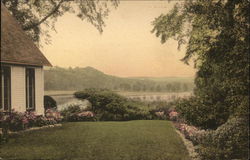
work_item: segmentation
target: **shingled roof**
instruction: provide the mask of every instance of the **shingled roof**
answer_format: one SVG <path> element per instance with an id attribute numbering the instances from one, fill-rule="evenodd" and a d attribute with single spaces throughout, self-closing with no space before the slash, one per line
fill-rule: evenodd
<path id="1" fill-rule="evenodd" d="M 1 57 L 0 61 L 3 63 L 19 64 L 24 65 L 45 66 L 51 66 L 50 62 L 49 62 L 39 49 L 36 46 L 33 42 L 24 32 L 16 20 L 9 12 L 5 6 L 1 3 Z"/>

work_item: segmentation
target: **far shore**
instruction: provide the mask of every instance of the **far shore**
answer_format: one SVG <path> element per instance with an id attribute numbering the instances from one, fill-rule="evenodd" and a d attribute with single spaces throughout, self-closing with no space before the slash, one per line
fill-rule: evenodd
<path id="1" fill-rule="evenodd" d="M 181 94 L 189 94 L 193 93 L 191 91 L 183 92 L 148 92 L 140 91 L 142 92 L 138 91 L 114 91 L 117 93 L 123 96 L 141 96 L 148 95 L 146 96 L 155 95 L 161 95 L 176 94 L 180 93 Z M 45 91 L 44 94 L 50 96 L 56 96 L 69 95 L 73 95 L 75 91 L 70 90 L 68 91 L 61 91 L 51 90 L 47 90 L 49 91 Z"/>

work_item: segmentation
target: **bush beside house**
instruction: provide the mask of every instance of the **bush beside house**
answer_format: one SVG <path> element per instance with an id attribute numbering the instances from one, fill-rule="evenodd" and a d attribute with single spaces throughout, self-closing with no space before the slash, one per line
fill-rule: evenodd
<path id="1" fill-rule="evenodd" d="M 0 112 L 0 127 L 2 131 L 1 133 L 0 131 L 0 141 L 4 140 L 5 139 L 4 136 L 6 136 L 8 130 L 9 131 L 14 132 L 28 129 L 29 128 L 46 126 L 47 125 L 53 125 L 61 122 L 62 119 L 61 118 L 60 113 L 54 110 L 48 109 L 45 114 L 45 116 L 41 115 L 37 115 L 35 112 L 29 111 L 23 113 L 12 110 L 11 112 Z"/>
<path id="2" fill-rule="evenodd" d="M 44 105 L 45 111 L 48 109 L 57 109 L 57 103 L 56 102 L 51 96 L 45 95 L 44 98 Z"/>

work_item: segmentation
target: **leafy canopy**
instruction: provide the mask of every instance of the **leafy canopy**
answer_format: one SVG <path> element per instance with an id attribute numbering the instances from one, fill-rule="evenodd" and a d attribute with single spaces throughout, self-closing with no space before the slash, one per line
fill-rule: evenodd
<path id="1" fill-rule="evenodd" d="M 178 2 L 172 10 L 167 14 L 163 14 L 156 18 L 152 23 L 154 27 L 152 31 L 156 36 L 161 38 L 161 42 L 164 43 L 170 38 L 177 40 L 180 46 L 186 44 L 186 53 L 182 61 L 188 63 L 193 58 L 197 71 L 195 82 L 196 87 L 194 91 L 195 98 L 190 100 L 189 105 L 182 105 L 181 109 L 191 123 L 206 128 L 216 128 L 227 121 L 228 117 L 238 114 L 242 102 L 248 97 L 249 79 L 249 36 L 249 10 L 250 2 L 245 0 L 187 0 Z M 194 113 L 187 115 L 186 110 L 192 111 Z"/>
<path id="2" fill-rule="evenodd" d="M 50 36 L 47 30 L 50 28 L 55 30 L 55 23 L 59 17 L 63 16 L 66 13 L 73 13 L 82 20 L 86 20 L 96 27 L 101 34 L 105 25 L 104 20 L 108 15 L 110 11 L 110 5 L 116 7 L 118 6 L 119 0 L 0 0 L 8 9 L 11 13 L 18 21 L 24 31 L 31 37 L 34 42 L 39 42 L 41 35 L 45 35 L 47 44 L 49 41 Z M 45 24 L 48 28 L 41 28 L 41 24 Z"/>

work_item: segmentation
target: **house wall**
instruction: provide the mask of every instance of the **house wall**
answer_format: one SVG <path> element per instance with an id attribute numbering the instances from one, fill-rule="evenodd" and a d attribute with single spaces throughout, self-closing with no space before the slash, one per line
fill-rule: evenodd
<path id="1" fill-rule="evenodd" d="M 44 114 L 44 100 L 43 102 L 44 94 L 44 75 L 43 68 L 35 68 L 35 98 L 36 110 L 37 114 Z"/>
<path id="2" fill-rule="evenodd" d="M 25 67 L 19 66 L 11 66 L 11 108 L 15 110 L 16 111 L 22 112 L 26 111 L 26 104 L 25 81 Z"/>
<path id="3" fill-rule="evenodd" d="M 26 111 L 26 91 L 25 72 L 25 68 L 27 67 L 21 66 L 11 66 L 11 108 L 15 110 L 15 111 L 24 112 Z M 44 92 L 44 77 L 43 68 L 37 67 L 35 69 L 35 106 L 36 110 L 35 110 L 37 114 L 44 114 L 44 106 L 43 102 Z"/>

